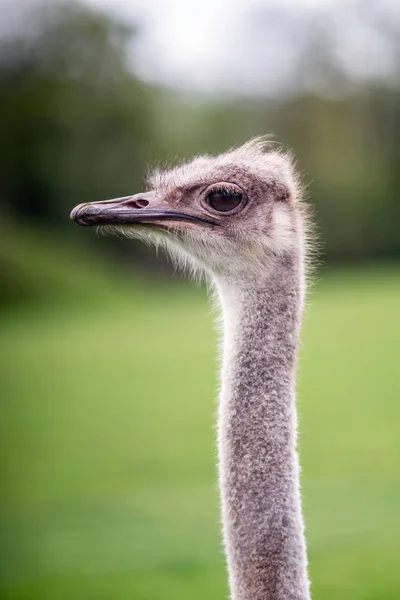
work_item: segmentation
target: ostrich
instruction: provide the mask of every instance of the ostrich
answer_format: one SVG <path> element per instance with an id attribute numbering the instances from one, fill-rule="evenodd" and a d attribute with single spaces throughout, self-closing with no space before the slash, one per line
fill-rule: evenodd
<path id="1" fill-rule="evenodd" d="M 301 316 L 305 292 L 305 270 L 307 243 L 307 218 L 300 187 L 290 156 L 272 149 L 270 143 L 262 138 L 256 138 L 219 156 L 201 156 L 168 170 L 156 170 L 148 180 L 151 191 L 112 200 L 77 205 L 70 217 L 81 226 L 96 226 L 163 245 L 172 256 L 194 271 L 204 274 L 220 301 L 223 319 L 223 353 L 218 423 L 219 476 L 223 531 L 232 600 L 305 600 L 310 599 L 306 552 L 299 486 L 299 469 L 296 445 L 295 375 Z"/>

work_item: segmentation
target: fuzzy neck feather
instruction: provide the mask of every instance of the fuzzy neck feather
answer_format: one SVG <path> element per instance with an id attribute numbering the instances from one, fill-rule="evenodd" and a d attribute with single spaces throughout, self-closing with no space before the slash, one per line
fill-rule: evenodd
<path id="1" fill-rule="evenodd" d="M 219 415 L 219 444 L 220 482 L 224 533 L 232 600 L 309 600 L 309 588 L 305 545 L 299 488 L 299 470 L 296 446 L 295 373 L 304 283 L 300 261 L 294 257 L 276 259 L 265 280 L 250 276 L 238 281 L 220 280 L 216 283 L 222 306 L 224 323 L 224 341 L 222 375 Z"/>

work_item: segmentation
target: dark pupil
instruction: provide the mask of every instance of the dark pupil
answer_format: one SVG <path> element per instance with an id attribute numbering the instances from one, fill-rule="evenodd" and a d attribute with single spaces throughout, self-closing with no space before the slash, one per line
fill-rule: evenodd
<path id="1" fill-rule="evenodd" d="M 242 200 L 243 197 L 241 193 L 219 192 L 211 192 L 207 197 L 208 204 L 215 210 L 221 212 L 227 212 L 232 210 L 238 206 Z"/>

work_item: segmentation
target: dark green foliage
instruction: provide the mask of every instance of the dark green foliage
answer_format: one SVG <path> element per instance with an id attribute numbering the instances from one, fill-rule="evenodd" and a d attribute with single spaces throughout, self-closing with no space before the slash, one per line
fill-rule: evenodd
<path id="1" fill-rule="evenodd" d="M 0 100 L 2 117 L 0 123 L 0 181 L 3 206 L 15 217 L 66 226 L 69 209 L 76 203 L 111 196 L 123 195 L 140 185 L 144 166 L 143 159 L 151 134 L 151 105 L 152 91 L 143 85 L 128 71 L 126 55 L 128 43 L 135 33 L 103 16 L 78 6 L 68 4 L 34 14 L 33 31 L 27 41 L 22 38 L 4 42 L 0 70 Z"/>
<path id="2" fill-rule="evenodd" d="M 395 78 L 345 87 L 345 92 L 332 96 L 301 91 L 275 99 L 244 97 L 231 100 L 178 95 L 140 81 L 133 70 L 138 31 L 77 3 L 57 3 L 34 8 L 27 14 L 20 31 L 3 40 L 0 58 L 0 198 L 2 214 L 7 217 L 9 228 L 17 236 L 21 223 L 39 224 L 43 230 L 53 228 L 60 235 L 105 244 L 119 251 L 119 256 L 138 257 L 138 245 L 99 241 L 89 232 L 77 231 L 68 219 L 69 210 L 78 203 L 135 193 L 143 188 L 143 177 L 148 165 L 203 152 L 220 152 L 255 135 L 272 132 L 276 140 L 295 151 L 310 201 L 314 206 L 326 262 L 400 256 L 400 204 L 398 200 L 400 185 L 400 88 Z M 0 239 L 1 273 L 7 291 L 3 296 L 11 299 L 23 294 L 29 297 L 29 277 L 20 289 L 4 246 L 8 239 Z M 320 62 L 319 70 L 344 83 L 327 51 L 320 55 L 311 39 L 306 62 Z M 145 255 L 148 267 L 155 263 L 153 255 Z"/>

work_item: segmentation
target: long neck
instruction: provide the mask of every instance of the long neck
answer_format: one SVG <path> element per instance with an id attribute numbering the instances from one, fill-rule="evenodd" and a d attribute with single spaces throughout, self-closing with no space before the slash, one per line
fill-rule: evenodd
<path id="1" fill-rule="evenodd" d="M 223 310 L 224 326 L 224 344 L 219 419 L 219 444 L 220 478 L 223 524 L 232 600 L 309 600 L 309 585 L 307 575 L 307 564 L 299 489 L 299 472 L 296 443 L 295 373 L 302 300 L 302 275 L 300 265 L 290 258 L 276 262 L 265 281 L 249 277 L 240 282 L 218 281 L 217 286 Z"/>

